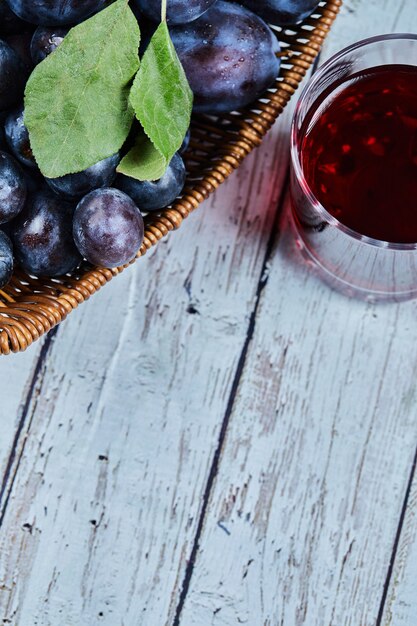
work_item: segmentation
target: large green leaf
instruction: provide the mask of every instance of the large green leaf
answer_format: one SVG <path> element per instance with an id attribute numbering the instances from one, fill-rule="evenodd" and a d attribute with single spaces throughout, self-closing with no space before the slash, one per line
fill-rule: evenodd
<path id="1" fill-rule="evenodd" d="M 192 108 L 193 96 L 184 71 L 171 40 L 166 22 L 162 22 L 154 34 L 143 57 L 142 62 L 133 84 L 131 91 L 130 101 L 137 117 L 147 135 L 156 149 L 163 157 L 167 166 L 175 153 L 180 147 L 189 126 Z M 141 158 L 139 154 L 136 150 L 136 157 Z"/>
<path id="2" fill-rule="evenodd" d="M 126 0 L 118 0 L 106 9 L 72 29 L 57 50 L 36 67 L 27 84 L 25 95 L 25 123 L 29 131 L 32 150 L 42 173 L 51 178 L 80 171 L 113 154 L 121 148 L 129 132 L 134 114 L 129 102 L 129 93 L 131 82 L 139 66 L 138 50 L 140 35 L 138 24 Z"/>
<path id="3" fill-rule="evenodd" d="M 158 180 L 164 173 L 167 166 L 167 162 L 165 158 L 155 147 L 142 130 L 137 137 L 134 146 L 122 160 L 117 168 L 118 172 L 141 181 L 152 180 Z"/>

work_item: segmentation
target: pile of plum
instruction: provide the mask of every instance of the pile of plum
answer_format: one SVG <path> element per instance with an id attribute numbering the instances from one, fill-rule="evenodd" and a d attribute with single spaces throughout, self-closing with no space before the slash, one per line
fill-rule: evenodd
<path id="1" fill-rule="evenodd" d="M 24 124 L 23 91 L 31 71 L 60 45 L 69 29 L 107 6 L 111 0 L 0 0 L 0 287 L 8 283 L 15 262 L 28 273 L 37 276 L 58 276 L 73 271 L 84 258 L 95 266 L 114 267 L 128 262 L 135 256 L 143 241 L 144 227 L 142 213 L 158 211 L 167 206 L 182 192 L 186 173 L 181 154 L 187 149 L 189 133 L 162 178 L 154 182 L 142 182 L 115 172 L 124 150 L 80 172 L 54 179 L 44 178 L 38 168 L 30 147 L 29 136 Z M 194 95 L 194 111 L 208 113 L 232 111 L 252 102 L 272 84 L 279 72 L 279 42 L 265 21 L 279 25 L 294 24 L 313 12 L 319 0 L 168 0 L 167 20 L 172 39 Z M 160 20 L 161 0 L 131 0 L 130 5 L 141 25 L 143 49 Z"/>

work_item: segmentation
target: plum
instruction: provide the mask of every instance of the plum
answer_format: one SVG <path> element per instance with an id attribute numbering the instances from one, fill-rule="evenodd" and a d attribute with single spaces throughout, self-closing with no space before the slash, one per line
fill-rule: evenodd
<path id="1" fill-rule="evenodd" d="M 116 179 L 115 185 L 125 193 L 130 196 L 139 208 L 144 212 L 161 210 L 173 202 L 181 192 L 184 186 L 186 175 L 185 164 L 177 152 L 172 159 L 164 175 L 158 181 L 140 181 L 124 175 L 119 174 Z"/>
<path id="2" fill-rule="evenodd" d="M 33 62 L 35 65 L 41 62 L 59 46 L 68 32 L 68 28 L 62 27 L 55 27 L 39 26 L 35 31 L 32 38 L 30 46 L 31 57 Z"/>
<path id="3" fill-rule="evenodd" d="M 8 148 L 19 161 L 21 163 L 27 167 L 37 169 L 37 165 L 31 149 L 28 131 L 24 123 L 24 110 L 23 105 L 21 105 L 10 112 L 5 121 L 5 136 L 8 144 Z"/>
<path id="4" fill-rule="evenodd" d="M 86 169 L 81 172 L 75 173 L 52 179 L 48 178 L 45 179 L 50 188 L 58 195 L 66 199 L 80 198 L 95 189 L 103 187 L 109 187 L 116 175 L 116 168 L 120 160 L 119 153 L 102 160 Z"/>
<path id="5" fill-rule="evenodd" d="M 0 230 L 0 288 L 3 288 L 10 280 L 12 276 L 13 270 L 13 254 L 12 243 L 10 239 L 6 233 Z"/>
<path id="6" fill-rule="evenodd" d="M 14 246 L 15 256 L 20 265 L 27 273 L 42 276 L 58 276 L 74 270 L 81 261 L 81 257 L 75 245 L 72 234 L 72 225 L 74 206 L 59 199 L 50 191 L 43 190 L 30 196 L 21 214 L 11 224 L 11 236 Z"/>
<path id="7" fill-rule="evenodd" d="M 54 26 L 79 23 L 94 13 L 106 6 L 107 0 L 7 0 L 9 7 L 17 16 L 26 21 L 39 25 L 49 25 Z"/>
<path id="8" fill-rule="evenodd" d="M 24 30 L 25 26 L 27 27 L 28 25 L 20 19 L 17 16 L 9 7 L 5 0 L 0 0 L 0 36 L 16 34 Z"/>
<path id="9" fill-rule="evenodd" d="M 4 41 L 0 38 L 0 111 L 4 111 L 12 107 L 22 99 L 28 73 L 23 63 L 16 52 Z"/>
<path id="10" fill-rule="evenodd" d="M 241 3 L 251 10 L 255 12 L 264 19 L 276 25 L 283 25 L 294 24 L 304 19 L 310 15 L 319 4 L 319 0 L 264 0 L 261 2 L 258 0 L 240 0 Z"/>
<path id="11" fill-rule="evenodd" d="M 0 151 L 8 151 L 8 146 L 4 130 L 4 122 L 7 116 L 7 112 L 0 112 Z"/>
<path id="12" fill-rule="evenodd" d="M 179 150 L 179 154 L 182 155 L 184 155 L 187 151 L 190 145 L 191 137 L 191 132 L 189 128 L 185 136 L 182 144 Z"/>
<path id="13" fill-rule="evenodd" d="M 144 223 L 141 213 L 131 198 L 121 191 L 113 188 L 105 188 L 95 190 L 86 195 L 78 204 L 74 215 L 73 234 L 75 242 L 81 254 L 92 264 L 111 268 L 128 263 L 135 257 L 142 243 L 144 236 Z"/>
<path id="14" fill-rule="evenodd" d="M 169 0 L 167 8 L 167 23 L 172 25 L 188 23 L 200 17 L 216 0 Z M 159 22 L 161 18 L 161 0 L 133 0 L 133 7 L 137 8 L 147 17 L 155 22 Z"/>
<path id="15" fill-rule="evenodd" d="M 27 186 L 24 173 L 19 165 L 14 158 L 5 152 L 0 152 L 0 225 L 15 218 L 21 211 L 25 202 L 27 194 Z"/>
<path id="16" fill-rule="evenodd" d="M 33 69 L 34 65 L 32 60 L 30 48 L 33 32 L 26 30 L 17 34 L 5 36 L 4 40 L 16 53 L 21 60 L 26 69 L 26 76 L 28 76 Z"/>
<path id="17" fill-rule="evenodd" d="M 194 110 L 198 112 L 213 113 L 233 111 L 250 103 L 262 94 L 273 82 L 279 72 L 280 62 L 277 56 L 280 49 L 278 41 L 266 23 L 259 17 L 244 7 L 220 0 L 199 18 L 189 24 L 171 27 L 170 31 L 175 48 L 182 63 L 195 98 L 194 103 Z"/>

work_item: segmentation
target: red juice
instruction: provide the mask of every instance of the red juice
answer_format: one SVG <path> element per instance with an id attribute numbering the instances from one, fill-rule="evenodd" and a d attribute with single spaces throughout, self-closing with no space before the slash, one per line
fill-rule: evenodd
<path id="1" fill-rule="evenodd" d="M 417 67 L 405 65 L 388 65 L 370 69 L 350 76 L 347 81 L 332 85 L 331 89 L 323 93 L 318 104 L 305 120 L 303 138 L 300 154 L 305 178 L 315 196 L 328 212 L 354 231 L 375 239 L 398 243 L 417 243 Z"/>

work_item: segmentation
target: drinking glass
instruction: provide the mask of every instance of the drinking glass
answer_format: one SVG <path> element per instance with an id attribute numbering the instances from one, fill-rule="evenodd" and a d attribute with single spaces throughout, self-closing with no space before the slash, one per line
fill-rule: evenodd
<path id="1" fill-rule="evenodd" d="M 307 261 L 329 285 L 348 295 L 372 301 L 398 301 L 417 297 L 417 243 L 399 243 L 374 239 L 351 229 L 329 213 L 314 195 L 304 175 L 300 150 L 306 133 L 306 118 L 314 120 L 315 108 L 319 106 L 321 94 L 326 90 L 331 92 L 332 85 L 339 86 L 351 76 L 369 69 L 394 64 L 417 66 L 417 34 L 391 34 L 372 38 L 356 43 L 336 54 L 317 71 L 304 89 L 298 102 L 293 120 L 291 136 L 291 186 L 292 216 L 298 245 Z"/>

